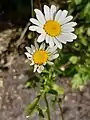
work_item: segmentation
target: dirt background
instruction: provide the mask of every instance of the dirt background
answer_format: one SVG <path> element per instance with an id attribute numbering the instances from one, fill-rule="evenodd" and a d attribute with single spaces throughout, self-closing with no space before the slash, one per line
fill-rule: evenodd
<path id="1" fill-rule="evenodd" d="M 23 48 L 27 45 L 28 41 L 25 39 L 21 40 L 23 41 L 18 41 L 21 39 L 19 39 L 22 32 L 23 31 L 17 31 L 17 29 L 15 28 L 5 30 L 0 32 L 0 120 L 27 120 L 25 113 L 24 115 L 24 110 L 27 104 L 28 104 L 33 100 L 35 96 L 35 92 L 34 89 L 25 89 L 24 85 L 26 81 L 26 80 L 30 78 L 32 74 L 28 65 L 26 62 L 26 59 L 24 53 L 25 49 Z M 90 83 L 86 86 L 80 91 L 76 91 L 72 90 L 69 83 L 70 83 L 70 78 L 57 78 L 57 83 L 63 86 L 65 89 L 66 96 L 63 102 L 62 107 L 65 120 L 90 120 Z M 52 120 L 58 120 L 60 119 L 60 115 L 59 110 L 56 106 L 56 111 L 53 111 L 52 114 Z M 39 118 L 37 117 L 33 119 L 35 120 L 39 120 Z M 17 48 L 17 41 L 19 42 L 19 46 Z"/>
<path id="2" fill-rule="evenodd" d="M 1 0 L 2 6 L 0 6 L 0 120 L 28 120 L 28 119 L 24 113 L 24 110 L 27 104 L 28 105 L 35 97 L 35 90 L 33 89 L 26 89 L 24 86 L 25 82 L 31 77 L 32 77 L 32 74 L 28 65 L 26 62 L 26 58 L 24 54 L 26 44 L 27 46 L 28 44 L 28 40 L 24 35 L 25 32 L 27 35 L 28 24 L 27 24 L 30 17 L 30 11 L 31 9 L 29 5 L 27 9 L 23 8 L 23 9 L 23 13 L 21 8 L 19 10 L 19 14 L 16 8 L 18 4 L 10 0 L 8 6 L 8 0 Z M 90 120 L 90 83 L 87 84 L 81 91 L 79 90 L 74 90 L 72 91 L 70 84 L 69 85 L 71 79 L 69 78 L 61 78 L 57 77 L 57 83 L 65 88 L 65 91 L 66 95 L 63 102 L 62 107 L 63 112 L 65 120 Z M 57 106 L 52 113 L 51 112 L 52 116 L 51 120 L 61 120 L 60 116 L 60 112 Z M 28 2 L 24 4 L 24 2 L 21 2 L 24 7 L 30 4 L 30 0 L 27 0 Z M 38 119 L 40 118 L 36 117 L 32 120 L 40 120 Z M 62 0 L 61 2 L 65 4 Z"/>

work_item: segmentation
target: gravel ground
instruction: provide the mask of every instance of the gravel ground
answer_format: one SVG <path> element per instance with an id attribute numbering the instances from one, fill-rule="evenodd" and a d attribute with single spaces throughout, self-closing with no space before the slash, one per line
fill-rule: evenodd
<path id="1" fill-rule="evenodd" d="M 13 62 L 13 63 L 9 69 L 8 71 L 0 71 L 0 120 L 27 120 L 24 113 L 24 109 L 27 104 L 34 99 L 35 95 L 35 93 L 33 89 L 24 89 L 24 84 L 26 80 L 30 77 L 28 74 L 26 74 L 29 69 L 29 68 L 25 62 L 25 60 L 24 56 L 17 56 L 17 57 Z M 86 85 L 82 92 L 78 91 L 72 91 L 69 86 L 69 82 L 71 81 L 67 78 L 61 78 L 63 79 L 58 78 L 57 83 L 64 86 L 66 92 L 66 96 L 64 101 L 62 105 L 64 115 L 65 119 L 66 120 L 90 120 L 90 84 Z M 60 116 L 57 108 L 56 112 L 57 116 L 54 115 L 52 120 L 59 120 Z M 37 120 L 37 118 L 35 119 Z"/>
<path id="2" fill-rule="evenodd" d="M 25 62 L 25 57 L 26 56 L 22 55 L 15 54 L 14 57 L 13 56 L 14 53 L 10 52 L 9 54 L 5 54 L 8 52 L 6 52 L 9 44 L 10 39 L 7 44 L 2 44 L 2 46 L 6 45 L 5 51 L 1 51 L 0 56 L 1 54 L 0 63 L 0 120 L 27 120 L 27 119 L 24 113 L 24 109 L 26 106 L 28 104 L 33 100 L 35 96 L 35 92 L 34 89 L 26 89 L 24 88 L 24 84 L 29 77 L 30 79 L 31 74 L 29 68 L 29 67 Z M 62 108 L 65 120 L 90 120 L 90 83 L 81 90 L 83 91 L 78 91 L 72 90 L 69 83 L 70 83 L 70 78 L 58 78 L 57 81 L 58 84 L 62 85 L 65 89 L 66 95 L 62 105 Z M 58 107 L 55 107 L 54 111 L 52 111 L 52 120 L 61 120 L 59 112 Z M 39 118 L 37 117 L 32 120 L 39 120 Z M 5 55 L 7 57 L 7 61 L 6 58 L 4 59 Z M 9 61 L 12 57 L 13 59 L 10 61 Z M 0 40 L 3 41 L 1 38 Z M 1 46 L 1 41 L 0 44 Z M 8 65 L 7 63 L 8 62 Z"/>

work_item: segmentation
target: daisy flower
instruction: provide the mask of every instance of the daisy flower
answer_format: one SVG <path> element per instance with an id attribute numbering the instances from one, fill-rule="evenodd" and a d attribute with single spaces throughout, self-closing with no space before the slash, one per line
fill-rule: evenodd
<path id="1" fill-rule="evenodd" d="M 46 43 L 47 43 L 51 46 L 49 47 L 53 47 L 54 45 L 54 44 L 59 48 L 61 49 L 62 48 L 62 44 L 61 43 L 67 44 L 65 43 L 70 42 L 72 42 L 74 38 L 75 40 L 77 37 L 76 35 L 72 33 L 74 30 L 74 28 L 72 27 L 76 26 L 76 22 L 72 22 L 70 21 L 74 18 L 71 15 L 67 16 L 68 12 L 67 10 L 58 10 L 57 12 L 56 7 L 55 5 L 51 5 L 51 8 L 50 8 L 46 5 L 44 5 L 44 14 L 38 9 L 36 9 L 34 10 L 36 14 L 36 18 L 38 19 L 32 18 L 29 20 L 35 25 L 30 26 L 29 29 L 29 30 L 34 31 L 35 31 L 41 34 L 38 38 L 37 41 L 38 42 L 43 42 L 45 39 Z"/>
<path id="2" fill-rule="evenodd" d="M 31 66 L 34 65 L 34 72 L 38 71 L 36 72 L 41 73 L 44 69 L 44 65 L 47 63 L 51 65 L 54 63 L 52 62 L 51 61 L 55 59 L 60 55 L 58 54 L 57 53 L 57 49 L 56 51 L 57 47 L 55 45 L 53 48 L 47 47 L 45 50 L 45 43 L 42 43 L 40 46 L 39 48 L 39 46 L 36 42 L 34 47 L 32 44 L 31 47 L 26 47 L 27 52 L 25 52 L 26 57 L 27 55 L 28 60 L 32 61 L 31 62 L 30 66 L 31 64 Z"/>

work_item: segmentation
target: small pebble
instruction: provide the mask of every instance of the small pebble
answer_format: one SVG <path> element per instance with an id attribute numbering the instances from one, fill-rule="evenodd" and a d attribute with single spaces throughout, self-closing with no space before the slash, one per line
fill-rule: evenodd
<path id="1" fill-rule="evenodd" d="M 19 100 L 21 100 L 21 97 L 19 96 L 16 98 Z"/>
<path id="2" fill-rule="evenodd" d="M 75 103 L 75 100 L 72 100 L 72 103 Z"/>
<path id="3" fill-rule="evenodd" d="M 68 96 L 65 96 L 64 100 L 67 101 L 68 101 Z"/>
<path id="4" fill-rule="evenodd" d="M 5 63 L 4 59 L 1 59 L 1 64 L 4 64 Z"/>
<path id="5" fill-rule="evenodd" d="M 29 118 L 31 116 L 26 116 L 26 118 Z"/>
<path id="6" fill-rule="evenodd" d="M 3 79 L 1 77 L 0 80 L 0 87 L 3 88 L 4 87 L 3 83 Z"/>
<path id="7" fill-rule="evenodd" d="M 13 79 L 16 79 L 17 77 L 18 76 L 13 76 Z"/>
<path id="8" fill-rule="evenodd" d="M 14 69 L 11 71 L 14 73 L 17 71 Z"/>
<path id="9" fill-rule="evenodd" d="M 24 76 L 22 73 L 19 77 L 19 79 L 22 79 Z"/>
<path id="10" fill-rule="evenodd" d="M 83 85 L 79 87 L 80 91 L 83 91 L 84 90 L 84 86 Z"/>

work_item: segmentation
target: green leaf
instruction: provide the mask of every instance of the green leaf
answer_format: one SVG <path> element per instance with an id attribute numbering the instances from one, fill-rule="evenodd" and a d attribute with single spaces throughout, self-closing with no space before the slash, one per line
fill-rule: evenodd
<path id="1" fill-rule="evenodd" d="M 37 106 L 40 99 L 41 95 L 38 95 L 31 104 L 28 105 L 25 110 L 25 113 L 30 116 L 31 119 L 33 116 L 33 114 L 36 110 L 37 112 Z"/>
<path id="2" fill-rule="evenodd" d="M 29 81 L 25 83 L 25 88 L 30 88 L 31 87 L 33 83 Z"/>
<path id="3" fill-rule="evenodd" d="M 79 88 L 82 84 L 82 79 L 80 75 L 81 74 L 76 73 L 78 74 L 75 74 L 72 80 L 72 88 Z"/>
<path id="4" fill-rule="evenodd" d="M 74 0 L 75 4 L 77 5 L 81 3 L 83 1 L 81 0 Z"/>
<path id="5" fill-rule="evenodd" d="M 55 84 L 53 84 L 52 89 L 56 91 L 58 94 L 59 95 L 63 95 L 64 93 L 64 88 L 59 86 Z"/>
<path id="6" fill-rule="evenodd" d="M 87 30 L 87 35 L 90 36 L 90 26 Z"/>
<path id="7" fill-rule="evenodd" d="M 44 114 L 42 109 L 38 106 L 38 109 L 37 107 L 39 114 L 39 116 L 43 118 L 44 118 Z"/>
<path id="8" fill-rule="evenodd" d="M 90 2 L 88 2 L 84 10 L 84 15 L 87 16 L 85 15 L 90 15 L 90 11 L 89 13 L 90 9 Z"/>
<path id="9" fill-rule="evenodd" d="M 76 64 L 78 60 L 78 57 L 76 56 L 71 56 L 69 60 L 72 64 Z"/>
<path id="10" fill-rule="evenodd" d="M 80 40 L 81 38 L 81 43 L 85 46 L 87 46 L 88 45 L 87 38 L 86 36 L 81 36 Z"/>
<path id="11" fill-rule="evenodd" d="M 89 23 L 90 19 L 90 11 L 89 13 L 90 9 L 90 1 L 88 2 L 87 3 L 82 11 L 80 15 L 81 17 L 81 18 L 85 19 L 86 18 L 85 22 L 88 21 Z"/>
<path id="12" fill-rule="evenodd" d="M 57 95 L 58 94 L 56 90 L 52 89 L 51 89 L 47 92 L 54 95 Z"/>

